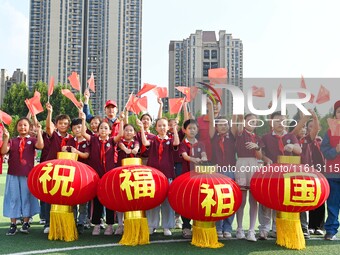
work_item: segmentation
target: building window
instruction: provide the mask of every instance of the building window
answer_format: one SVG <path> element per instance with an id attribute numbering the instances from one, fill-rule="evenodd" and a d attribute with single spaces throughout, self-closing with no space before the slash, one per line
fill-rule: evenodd
<path id="1" fill-rule="evenodd" d="M 217 59 L 217 50 L 212 50 L 211 53 L 211 58 L 213 59 Z"/>
<path id="2" fill-rule="evenodd" d="M 208 50 L 204 50 L 204 59 L 209 59 L 210 57 L 210 51 Z"/>

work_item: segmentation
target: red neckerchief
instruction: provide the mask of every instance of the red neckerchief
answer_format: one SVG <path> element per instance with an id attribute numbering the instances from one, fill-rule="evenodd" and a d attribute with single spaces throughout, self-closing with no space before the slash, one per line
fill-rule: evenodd
<path id="1" fill-rule="evenodd" d="M 256 134 L 252 132 L 247 131 L 249 130 L 244 129 L 246 133 L 250 136 L 251 140 L 251 142 L 256 143 Z"/>
<path id="2" fill-rule="evenodd" d="M 299 144 L 302 146 L 305 142 L 305 137 L 303 137 L 299 139 Z"/>
<path id="3" fill-rule="evenodd" d="M 62 147 L 67 145 L 67 141 L 72 138 L 74 138 L 69 134 L 67 133 L 65 137 L 62 137 L 60 133 L 58 132 L 60 131 L 57 132 L 60 137 L 62 138 L 60 148 L 61 151 L 62 149 Z"/>
<path id="4" fill-rule="evenodd" d="M 219 139 L 218 143 L 220 148 L 222 152 L 223 157 L 223 159 L 225 154 L 224 145 L 224 136 L 225 136 L 223 133 L 222 135 L 218 135 Z"/>
<path id="5" fill-rule="evenodd" d="M 134 140 L 132 139 L 131 141 L 127 141 L 124 139 L 121 140 L 122 142 L 128 149 L 132 149 L 134 146 L 133 147 L 134 143 Z M 127 155 L 130 157 L 134 157 L 134 155 L 135 154 L 131 153 Z"/>
<path id="6" fill-rule="evenodd" d="M 169 132 L 168 130 L 167 135 L 169 138 L 169 139 L 173 138 L 173 134 L 170 130 Z"/>
<path id="7" fill-rule="evenodd" d="M 23 157 L 23 152 L 25 147 L 26 141 L 26 137 L 22 137 L 20 138 L 19 136 L 20 141 L 19 145 L 20 161 L 23 165 L 24 162 Z"/>
<path id="8" fill-rule="evenodd" d="M 284 134 L 283 136 L 277 135 L 275 134 L 274 136 L 278 139 L 278 143 L 279 149 L 281 153 L 281 155 L 284 155 L 284 147 L 283 138 Z"/>
<path id="9" fill-rule="evenodd" d="M 164 139 L 160 138 L 157 134 L 156 139 L 159 143 L 158 154 L 158 158 L 159 162 L 161 161 L 164 148 L 163 143 L 167 141 L 168 139 L 167 135 Z"/>
<path id="10" fill-rule="evenodd" d="M 139 150 L 141 150 L 141 154 L 142 154 L 147 150 L 146 145 L 145 147 L 142 143 L 141 149 Z M 150 134 L 146 131 L 144 131 L 144 133 L 146 137 L 146 140 L 148 138 L 147 135 Z"/>
<path id="11" fill-rule="evenodd" d="M 186 138 L 183 140 L 186 145 L 189 149 L 189 155 L 187 156 L 194 156 L 194 148 L 198 146 L 198 142 L 195 138 L 195 142 L 192 144 L 191 145 L 190 141 Z"/>
<path id="12" fill-rule="evenodd" d="M 106 169 L 106 148 L 105 148 L 108 141 L 109 140 L 100 140 L 102 139 L 99 140 L 101 144 L 100 154 L 100 158 L 101 162 L 103 165 L 104 169 Z"/>

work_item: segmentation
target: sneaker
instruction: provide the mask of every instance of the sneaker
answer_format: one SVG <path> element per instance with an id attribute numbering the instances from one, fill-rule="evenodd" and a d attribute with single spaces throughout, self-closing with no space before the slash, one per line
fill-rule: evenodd
<path id="1" fill-rule="evenodd" d="M 320 229 L 316 229 L 314 234 L 317 235 L 324 235 L 324 232 Z"/>
<path id="2" fill-rule="evenodd" d="M 177 219 L 176 217 L 175 224 L 175 228 L 178 229 L 182 229 L 182 223 L 179 217 Z"/>
<path id="3" fill-rule="evenodd" d="M 192 231 L 190 229 L 186 228 L 182 230 L 182 234 L 183 238 L 187 239 L 191 239 L 192 237 Z"/>
<path id="4" fill-rule="evenodd" d="M 46 224 L 46 220 L 44 219 L 40 219 L 39 224 L 44 225 Z"/>
<path id="5" fill-rule="evenodd" d="M 171 236 L 172 234 L 173 233 L 169 230 L 171 229 L 165 228 L 163 229 L 164 235 L 165 236 Z"/>
<path id="6" fill-rule="evenodd" d="M 118 226 L 114 233 L 116 235 L 122 235 L 124 231 L 124 225 L 118 225 Z"/>
<path id="7" fill-rule="evenodd" d="M 223 234 L 222 231 L 217 231 L 217 235 L 219 239 L 222 238 L 223 238 Z"/>
<path id="8" fill-rule="evenodd" d="M 111 224 L 107 225 L 107 226 L 104 232 L 104 235 L 112 235 L 113 233 L 113 228 L 112 224 Z"/>
<path id="9" fill-rule="evenodd" d="M 309 230 L 307 229 L 303 229 L 303 234 L 305 239 L 310 239 L 310 237 Z"/>
<path id="10" fill-rule="evenodd" d="M 28 222 L 24 222 L 21 228 L 20 227 L 20 232 L 28 234 L 29 232 L 29 230 L 30 226 Z"/>
<path id="11" fill-rule="evenodd" d="M 245 239 L 245 234 L 243 230 L 244 229 L 237 229 L 236 234 L 236 238 L 239 239 Z"/>
<path id="12" fill-rule="evenodd" d="M 99 224 L 97 225 L 95 225 L 93 229 L 92 234 L 93 235 L 95 236 L 100 235 L 100 230 L 101 228 Z"/>
<path id="13" fill-rule="evenodd" d="M 7 233 L 6 234 L 6 235 L 11 236 L 11 235 L 15 235 L 17 231 L 17 225 L 13 223 L 10 225 L 10 227 Z"/>
<path id="14" fill-rule="evenodd" d="M 337 239 L 336 236 L 336 235 L 329 234 L 325 233 L 327 234 L 324 236 L 325 241 L 326 240 L 332 241 Z"/>
<path id="15" fill-rule="evenodd" d="M 253 230 L 249 230 L 247 236 L 247 240 L 252 242 L 256 242 L 257 240 L 255 236 L 255 231 Z"/>
<path id="16" fill-rule="evenodd" d="M 77 228 L 78 234 L 83 234 L 84 232 L 84 225 L 82 224 L 77 224 Z"/>
<path id="17" fill-rule="evenodd" d="M 100 228 L 103 229 L 105 229 L 105 223 L 103 219 L 101 218 Z"/>
<path id="18" fill-rule="evenodd" d="M 268 232 L 263 230 L 261 230 L 259 234 L 259 240 L 267 240 L 268 238 Z"/>
<path id="19" fill-rule="evenodd" d="M 224 232 L 223 234 L 223 238 L 227 239 L 231 239 L 232 238 L 232 234 L 229 232 Z"/>
<path id="20" fill-rule="evenodd" d="M 45 233 L 43 234 L 49 234 L 50 228 L 51 227 L 45 227 L 43 232 Z"/>
<path id="21" fill-rule="evenodd" d="M 156 229 L 154 228 L 149 227 L 149 234 L 151 235 L 156 232 Z"/>
<path id="22" fill-rule="evenodd" d="M 310 235 L 314 235 L 315 234 L 315 230 L 313 229 L 309 229 L 309 233 Z"/>

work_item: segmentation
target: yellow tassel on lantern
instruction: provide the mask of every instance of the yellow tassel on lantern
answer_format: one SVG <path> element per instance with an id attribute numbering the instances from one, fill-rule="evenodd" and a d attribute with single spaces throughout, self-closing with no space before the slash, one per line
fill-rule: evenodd
<path id="1" fill-rule="evenodd" d="M 70 241 L 74 241 L 78 239 L 78 234 L 74 217 L 73 210 L 73 206 L 63 205 L 52 205 L 50 215 L 50 229 L 48 237 L 49 240 L 62 240 L 67 242 Z M 78 155 L 74 153 L 64 152 L 60 152 L 56 155 L 58 159 L 68 159 L 77 160 Z"/>
<path id="2" fill-rule="evenodd" d="M 201 221 L 197 221 L 195 219 L 193 223 L 192 240 L 191 244 L 202 248 L 220 248 L 224 246 L 222 243 L 218 242 L 218 238 L 216 229 L 215 222 Z"/>
<path id="3" fill-rule="evenodd" d="M 149 237 L 149 232 L 147 219 L 144 211 L 130 211 L 124 213 L 124 230 L 122 238 L 119 244 L 132 246 L 139 245 L 150 244 Z M 142 165 L 142 160 L 139 158 L 126 158 L 122 160 L 122 166 L 135 165 Z"/>
<path id="4" fill-rule="evenodd" d="M 295 249 L 300 250 L 306 248 L 306 244 L 301 226 L 300 217 L 299 213 L 289 212 L 277 212 L 276 217 L 277 240 L 276 243 L 281 246 L 291 249 Z M 300 156 L 278 156 L 278 163 L 283 164 L 300 164 Z"/>

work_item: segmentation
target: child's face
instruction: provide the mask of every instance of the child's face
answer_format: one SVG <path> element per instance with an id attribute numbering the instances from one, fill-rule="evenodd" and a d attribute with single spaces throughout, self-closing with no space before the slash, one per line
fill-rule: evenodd
<path id="1" fill-rule="evenodd" d="M 222 124 L 216 124 L 216 129 L 217 133 L 221 134 L 225 134 L 229 131 L 229 127 L 228 123 L 224 123 Z"/>
<path id="2" fill-rule="evenodd" d="M 130 126 L 126 126 L 124 129 L 124 139 L 129 140 L 130 140 L 134 137 L 135 133 L 134 129 L 132 129 L 134 128 Z"/>
<path id="3" fill-rule="evenodd" d="M 335 114 L 335 118 L 338 119 L 340 119 L 340 108 L 339 106 L 336 110 Z"/>
<path id="4" fill-rule="evenodd" d="M 186 127 L 185 132 L 187 138 L 195 138 L 198 132 L 198 128 L 196 124 L 192 123 L 190 124 Z"/>
<path id="5" fill-rule="evenodd" d="M 101 138 L 105 138 L 105 139 L 111 134 L 111 130 L 109 124 L 105 122 L 102 122 L 99 127 L 99 135 Z"/>
<path id="6" fill-rule="evenodd" d="M 58 120 L 57 124 L 56 122 L 56 127 L 59 132 L 62 133 L 67 133 L 68 129 L 70 124 L 69 125 L 69 120 L 67 119 L 60 119 L 62 120 Z"/>
<path id="7" fill-rule="evenodd" d="M 304 128 L 301 128 L 300 133 L 299 131 L 298 137 L 300 138 L 305 136 L 307 131 L 306 127 L 302 127 Z"/>
<path id="8" fill-rule="evenodd" d="M 286 128 L 282 125 L 282 121 L 286 120 L 285 119 L 285 116 L 279 115 L 275 115 L 277 116 L 273 116 L 273 120 L 274 119 L 276 120 L 271 122 L 273 122 L 273 129 L 275 133 L 282 133 L 285 129 Z"/>
<path id="9" fill-rule="evenodd" d="M 178 121 L 173 119 L 169 121 L 169 131 L 171 131 L 172 132 L 175 125 L 178 125 Z"/>
<path id="10" fill-rule="evenodd" d="M 72 128 L 72 132 L 74 135 L 74 136 L 78 138 L 82 137 L 81 131 L 82 129 L 82 124 L 77 124 L 79 125 L 73 125 Z"/>
<path id="11" fill-rule="evenodd" d="M 90 123 L 90 127 L 93 132 L 98 132 L 98 127 L 100 123 L 100 121 L 96 118 L 94 119 L 92 119 Z"/>
<path id="12" fill-rule="evenodd" d="M 164 119 L 160 119 L 162 120 L 158 120 L 156 126 L 156 130 L 159 135 L 162 136 L 166 135 L 166 134 L 168 130 L 168 121 Z"/>
<path id="13" fill-rule="evenodd" d="M 249 131 L 249 132 L 253 132 L 255 128 L 254 126 L 258 125 L 257 124 L 256 120 L 255 122 L 256 116 L 252 115 L 249 115 L 245 120 L 245 129 Z"/>
<path id="14" fill-rule="evenodd" d="M 151 124 L 151 120 L 149 116 L 147 115 L 146 115 L 142 117 L 141 121 L 143 124 L 144 129 L 149 129 L 149 128 Z"/>
<path id="15" fill-rule="evenodd" d="M 28 121 L 26 120 L 22 120 L 17 123 L 17 130 L 19 134 L 19 135 L 24 136 L 25 136 L 29 133 L 30 129 L 30 125 Z"/>

